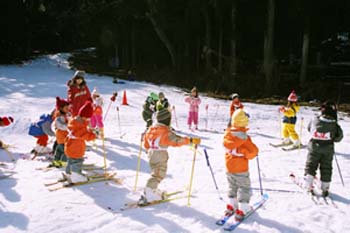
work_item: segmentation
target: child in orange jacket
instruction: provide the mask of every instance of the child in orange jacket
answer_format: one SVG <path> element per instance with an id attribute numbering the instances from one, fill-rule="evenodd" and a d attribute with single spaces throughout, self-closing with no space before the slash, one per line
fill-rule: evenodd
<path id="1" fill-rule="evenodd" d="M 229 202 L 224 215 L 231 215 L 235 214 L 235 217 L 239 222 L 251 208 L 249 204 L 250 198 L 250 189 L 249 166 L 249 161 L 258 155 L 258 147 L 252 142 L 251 138 L 247 135 L 249 119 L 246 113 L 241 109 L 237 109 L 232 116 L 231 127 L 227 128 L 225 132 L 223 144 L 226 149 L 225 157 L 227 173 L 227 178 L 229 185 L 229 193 L 228 191 Z"/>
<path id="2" fill-rule="evenodd" d="M 171 130 L 170 126 L 171 118 L 171 114 L 167 108 L 164 108 L 156 112 L 157 123 L 149 128 L 144 137 L 144 146 L 148 153 L 149 159 L 149 163 L 151 170 L 151 176 L 148 180 L 146 186 L 144 190 L 144 195 L 142 195 L 138 203 L 140 205 L 144 205 L 150 202 L 157 200 L 161 200 L 163 197 L 162 193 L 157 189 L 160 182 L 165 178 L 167 170 L 168 155 L 167 148 L 170 146 L 177 147 L 191 143 L 196 144 L 200 144 L 200 138 L 195 138 L 181 137 L 177 135 Z"/>
<path id="3" fill-rule="evenodd" d="M 68 134 L 68 130 L 67 126 L 68 122 L 69 106 L 69 102 L 65 100 L 58 97 L 56 97 L 56 117 L 54 122 L 55 124 L 56 144 L 54 152 L 54 160 L 50 166 L 58 167 L 62 167 L 63 165 L 67 160 L 67 158 L 64 152 L 64 145 L 66 138 Z"/>
<path id="4" fill-rule="evenodd" d="M 96 137 L 92 130 L 88 129 L 89 121 L 88 119 L 92 116 L 93 112 L 93 108 L 91 102 L 87 101 L 80 109 L 77 116 L 72 119 L 68 121 L 68 135 L 65 142 L 65 146 L 64 151 L 67 157 L 66 175 L 64 173 L 64 177 L 71 183 L 83 182 L 88 181 L 88 178 L 82 174 L 82 168 L 86 146 L 85 141 L 90 141 L 95 139 Z"/>

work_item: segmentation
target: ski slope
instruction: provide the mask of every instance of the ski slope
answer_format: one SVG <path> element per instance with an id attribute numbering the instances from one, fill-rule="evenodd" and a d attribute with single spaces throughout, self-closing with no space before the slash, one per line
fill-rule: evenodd
<path id="1" fill-rule="evenodd" d="M 16 120 L 10 127 L 0 127 L 0 140 L 14 146 L 9 149 L 17 161 L 13 164 L 4 150 L 0 150 L 0 162 L 4 162 L 8 165 L 6 169 L 17 172 L 9 178 L 0 179 L 0 232 L 10 233 L 15 232 L 49 232 L 53 233 L 72 232 L 197 232 L 224 232 L 223 228 L 215 225 L 217 218 L 221 216 L 226 205 L 219 197 L 226 199 L 227 185 L 224 160 L 224 149 L 222 145 L 223 133 L 228 121 L 230 102 L 201 96 L 199 131 L 193 132 L 186 128 L 188 106 L 183 100 L 185 93 L 179 88 L 163 85 L 159 86 L 144 82 L 125 82 L 125 84 L 113 84 L 111 77 L 86 74 L 86 81 L 91 91 L 96 86 L 105 100 L 104 113 L 109 105 L 109 99 L 115 90 L 119 93 L 117 101 L 112 104 L 105 122 L 105 148 L 108 170 L 117 172 L 117 176 L 124 179 L 123 184 L 119 185 L 112 182 L 103 182 L 50 192 L 43 184 L 61 178 L 61 170 L 57 169 L 45 172 L 36 169 L 49 164 L 45 161 L 23 159 L 35 145 L 35 139 L 27 134 L 29 124 L 44 113 L 48 113 L 55 107 L 55 96 L 66 98 L 66 83 L 74 73 L 67 65 L 68 53 L 40 57 L 23 65 L 0 66 L 0 116 L 11 116 Z M 271 147 L 268 143 L 278 143 L 280 136 L 278 106 L 243 103 L 250 116 L 249 133 L 259 148 L 259 159 L 263 187 L 270 197 L 264 206 L 238 227 L 234 232 L 261 232 L 265 233 L 290 232 L 298 233 L 305 232 L 350 232 L 350 132 L 350 119 L 341 113 L 339 123 L 344 131 L 344 140 L 336 146 L 336 154 L 345 183 L 343 188 L 335 162 L 333 168 L 333 178 L 331 189 L 337 208 L 327 204 L 317 205 L 294 184 L 288 176 L 291 171 L 302 176 L 307 150 L 303 149 L 287 152 Z M 186 198 L 146 208 L 129 210 L 122 212 L 118 211 L 123 204 L 133 200 L 137 200 L 149 176 L 148 160 L 144 150 L 141 155 L 141 165 L 136 193 L 133 192 L 140 144 L 140 135 L 144 130 L 145 124 L 141 117 L 142 105 L 147 96 L 151 92 L 164 92 L 171 105 L 175 106 L 177 125 L 174 116 L 172 126 L 182 135 L 201 137 L 202 143 L 198 149 L 196 158 L 192 191 L 193 196 L 188 207 Z M 158 188 L 169 191 L 185 189 L 189 185 L 194 151 L 188 146 L 169 149 L 168 175 Z M 308 142 L 307 123 L 318 113 L 316 108 L 301 107 L 296 128 L 301 135 L 303 144 Z M 98 140 L 92 150 L 86 152 L 86 163 L 93 163 L 104 166 L 104 152 L 102 148 L 102 141 Z M 253 189 L 251 203 L 260 197 L 257 159 L 250 161 L 250 175 Z M 207 148 L 211 165 L 219 188 L 219 193 L 215 188 L 213 180 L 202 149 Z M 125 90 L 129 106 L 121 105 L 122 95 Z M 204 108 L 208 104 L 208 113 Z"/>

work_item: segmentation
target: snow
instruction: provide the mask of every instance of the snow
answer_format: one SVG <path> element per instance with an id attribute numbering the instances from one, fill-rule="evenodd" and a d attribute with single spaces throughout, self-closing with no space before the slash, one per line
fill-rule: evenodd
<path id="1" fill-rule="evenodd" d="M 104 113 L 109 105 L 109 99 L 116 90 L 120 95 L 112 105 L 105 122 L 105 145 L 108 170 L 117 172 L 117 177 L 124 179 L 122 186 L 112 182 L 103 182 L 50 192 L 43 184 L 61 178 L 61 170 L 40 171 L 35 168 L 47 166 L 47 161 L 23 159 L 35 145 L 35 139 L 27 134 L 29 124 L 37 119 L 43 113 L 48 113 L 55 107 L 55 96 L 66 98 L 66 83 L 75 72 L 69 69 L 67 61 L 69 54 L 58 54 L 39 58 L 22 65 L 0 66 L 0 116 L 12 116 L 15 120 L 14 124 L 0 129 L 1 140 L 14 146 L 9 149 L 17 161 L 13 164 L 4 150 L 0 150 L 0 161 L 7 164 L 7 168 L 0 167 L 2 173 L 6 170 L 17 172 L 10 177 L 0 180 L 0 232 L 188 232 L 224 232 L 222 228 L 215 225 L 215 221 L 222 215 L 225 205 L 220 196 L 226 198 L 227 185 L 224 163 L 224 149 L 222 145 L 223 131 L 227 125 L 229 112 L 229 101 L 213 99 L 201 95 L 202 101 L 200 108 L 200 129 L 205 129 L 207 114 L 204 106 L 208 104 L 208 131 L 201 130 L 194 132 L 188 130 L 186 125 L 188 106 L 183 102 L 184 92 L 175 87 L 163 85 L 159 86 L 143 82 L 125 82 L 125 84 L 113 84 L 111 77 L 88 74 L 86 80 L 91 90 L 96 86 L 105 100 Z M 349 131 L 350 119 L 342 113 L 339 122 L 344 131 L 344 140 L 335 146 L 337 157 L 345 183 L 343 188 L 335 162 L 333 166 L 333 178 L 331 188 L 337 208 L 330 205 L 317 205 L 294 184 L 287 175 L 292 171 L 301 177 L 307 153 L 306 149 L 285 152 L 278 148 L 270 147 L 269 143 L 279 143 L 280 127 L 277 106 L 243 103 L 250 115 L 250 135 L 259 148 L 259 160 L 263 185 L 270 197 L 263 207 L 237 228 L 234 232 L 262 232 L 266 233 L 287 232 L 350 232 L 349 184 L 350 176 Z M 148 158 L 143 150 L 137 190 L 133 192 L 140 144 L 140 136 L 146 126 L 141 116 L 142 104 L 151 91 L 157 92 L 162 91 L 175 107 L 178 127 L 173 116 L 173 126 L 182 135 L 202 137 L 202 144 L 198 149 L 196 158 L 192 191 L 193 196 L 188 207 L 186 198 L 155 206 L 119 212 L 119 208 L 125 203 L 137 199 L 149 176 Z M 189 146 L 169 149 L 168 173 L 159 188 L 169 191 L 185 189 L 189 184 L 194 153 Z M 302 142 L 307 144 L 308 138 L 306 125 L 318 111 L 314 108 L 302 107 L 296 127 L 298 132 L 302 129 Z M 253 190 L 251 203 L 260 197 L 257 159 L 250 161 L 250 174 Z M 102 143 L 99 139 L 96 143 L 97 148 L 86 152 L 86 163 L 104 164 Z M 219 194 L 216 189 L 202 149 L 207 148 L 211 165 L 219 188 Z M 129 106 L 121 105 L 122 95 L 125 90 Z M 118 122 L 118 113 L 115 107 L 119 107 L 120 129 Z"/>

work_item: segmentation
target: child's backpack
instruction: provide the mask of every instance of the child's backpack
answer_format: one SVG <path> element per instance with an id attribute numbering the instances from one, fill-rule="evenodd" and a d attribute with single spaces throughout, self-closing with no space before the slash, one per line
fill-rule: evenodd
<path id="1" fill-rule="evenodd" d="M 41 114 L 39 121 L 35 122 L 30 125 L 28 134 L 32 136 L 39 136 L 45 134 L 41 127 L 45 122 L 50 121 L 52 124 L 52 118 L 50 114 L 43 114 L 42 116 Z"/>

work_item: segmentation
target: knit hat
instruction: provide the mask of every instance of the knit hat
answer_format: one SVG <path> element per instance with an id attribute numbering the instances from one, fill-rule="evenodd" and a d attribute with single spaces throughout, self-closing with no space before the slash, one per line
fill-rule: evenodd
<path id="1" fill-rule="evenodd" d="M 74 75 L 73 78 L 79 77 L 84 78 L 85 74 L 85 71 L 79 70 L 77 70 Z"/>
<path id="2" fill-rule="evenodd" d="M 69 102 L 64 99 L 61 99 L 61 98 L 57 96 L 56 99 L 56 109 L 58 110 L 67 105 L 69 105 Z"/>
<path id="3" fill-rule="evenodd" d="M 84 105 L 80 108 L 78 114 L 80 117 L 91 118 L 91 117 L 93 114 L 93 107 L 91 102 L 90 101 L 86 101 Z"/>
<path id="4" fill-rule="evenodd" d="M 1 120 L 2 121 L 4 126 L 8 126 L 9 125 L 14 121 L 12 117 L 2 117 Z"/>
<path id="5" fill-rule="evenodd" d="M 297 102 L 298 100 L 298 98 L 294 90 L 293 90 L 288 97 L 288 101 L 293 102 Z"/>
<path id="6" fill-rule="evenodd" d="M 95 87 L 92 92 L 91 95 L 94 96 L 95 95 L 96 96 L 100 96 L 100 93 L 98 92 L 96 87 Z"/>
<path id="7" fill-rule="evenodd" d="M 247 114 L 241 109 L 237 109 L 232 116 L 231 121 L 231 125 L 235 127 L 239 127 L 243 128 L 247 127 L 249 123 L 249 119 Z"/>
<path id="8" fill-rule="evenodd" d="M 235 98 L 239 98 L 239 97 L 238 93 L 234 93 L 231 95 L 231 99 L 234 100 Z"/>
<path id="9" fill-rule="evenodd" d="M 321 109 L 321 114 L 327 116 L 334 118 L 336 121 L 337 119 L 337 108 L 334 102 L 328 101 L 324 102 L 321 106 L 320 111 Z"/>
<path id="10" fill-rule="evenodd" d="M 158 96 L 160 100 L 161 99 L 164 99 L 165 97 L 164 93 L 163 92 L 159 92 Z"/>
<path id="11" fill-rule="evenodd" d="M 162 108 L 162 109 L 156 112 L 156 118 L 158 123 L 161 123 L 165 125 L 170 126 L 171 118 L 171 114 L 168 109 L 164 108 Z"/>
<path id="12" fill-rule="evenodd" d="M 159 98 L 158 95 L 153 92 L 151 92 L 149 96 L 155 101 L 158 101 Z"/>

